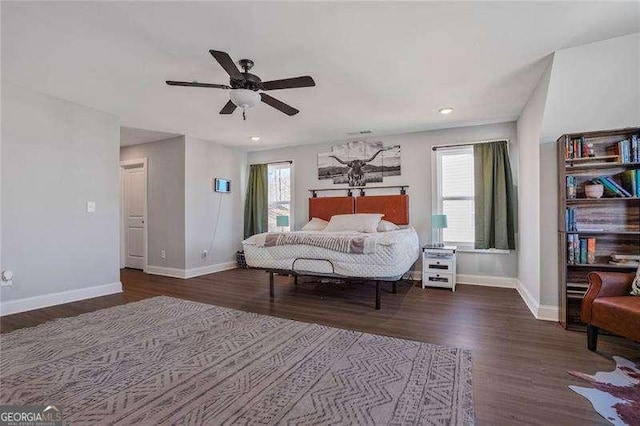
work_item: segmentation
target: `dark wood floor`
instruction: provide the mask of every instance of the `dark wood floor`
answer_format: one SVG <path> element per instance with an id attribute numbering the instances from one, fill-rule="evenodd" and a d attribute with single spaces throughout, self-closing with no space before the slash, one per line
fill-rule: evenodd
<path id="1" fill-rule="evenodd" d="M 547 425 L 606 424 L 583 398 L 570 391 L 566 386 L 579 383 L 567 375 L 566 370 L 577 370 L 590 373 L 614 368 L 611 356 L 640 357 L 640 345 L 623 339 L 610 336 L 601 336 L 598 353 L 590 353 L 585 346 L 586 334 L 563 330 L 558 324 L 535 320 L 515 290 L 461 285 L 455 293 L 445 290 L 433 289 L 423 290 L 408 283 L 399 285 L 398 294 L 383 293 L 381 311 L 373 310 L 374 287 L 364 284 L 344 284 L 322 285 L 306 282 L 294 288 L 287 277 L 276 277 L 276 301 L 270 302 L 268 292 L 268 276 L 260 271 L 238 269 L 186 280 L 148 275 L 132 270 L 123 270 L 121 276 L 124 293 L 3 317 L 0 323 L 2 333 L 60 318 L 160 295 L 173 296 L 257 313 L 445 345 L 467 348 L 472 351 L 475 408 L 479 424 L 543 424 Z"/>

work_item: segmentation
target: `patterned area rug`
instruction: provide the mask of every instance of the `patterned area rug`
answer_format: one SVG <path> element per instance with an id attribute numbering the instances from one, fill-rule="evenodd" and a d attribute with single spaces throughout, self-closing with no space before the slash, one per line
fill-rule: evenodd
<path id="1" fill-rule="evenodd" d="M 613 357 L 617 368 L 611 372 L 599 372 L 592 376 L 578 372 L 568 372 L 573 376 L 589 382 L 594 388 L 574 386 L 569 386 L 569 388 L 589 400 L 598 413 L 614 425 L 640 425 L 640 365 L 621 357 Z"/>
<path id="2" fill-rule="evenodd" d="M 451 425 L 472 424 L 474 420 L 471 377 L 472 362 L 469 351 L 299 322 L 166 297 L 157 297 L 16 331 L 2 336 L 0 372 L 0 404 L 54 404 L 62 409 L 65 424 L 349 424 L 420 424 Z"/>

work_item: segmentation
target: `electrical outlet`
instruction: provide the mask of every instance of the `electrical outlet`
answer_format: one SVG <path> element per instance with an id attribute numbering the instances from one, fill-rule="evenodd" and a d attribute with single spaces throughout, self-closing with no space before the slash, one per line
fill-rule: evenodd
<path id="1" fill-rule="evenodd" d="M 4 287 L 5 286 L 11 286 L 12 284 L 13 275 L 12 271 L 7 270 L 2 272 L 0 276 L 0 286 Z"/>
<path id="2" fill-rule="evenodd" d="M 87 204 L 87 213 L 95 213 L 96 211 L 96 203 L 93 201 L 88 201 Z"/>
<path id="3" fill-rule="evenodd" d="M 161 257 L 162 259 L 166 259 L 166 252 L 165 250 L 161 250 Z"/>
<path id="4" fill-rule="evenodd" d="M 208 251 L 207 250 L 203 250 L 201 257 L 204 259 L 207 258 L 208 254 Z"/>

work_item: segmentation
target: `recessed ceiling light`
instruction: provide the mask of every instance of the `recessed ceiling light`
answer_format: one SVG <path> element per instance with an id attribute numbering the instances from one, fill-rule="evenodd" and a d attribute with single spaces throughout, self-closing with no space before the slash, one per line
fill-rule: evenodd
<path id="1" fill-rule="evenodd" d="M 444 115 L 445 115 L 449 114 L 453 112 L 453 108 L 447 107 L 445 108 L 443 108 L 439 109 L 439 112 Z"/>
<path id="2" fill-rule="evenodd" d="M 250 140 L 251 139 L 253 141 L 259 141 L 260 139 L 260 137 L 258 136 L 251 136 Z"/>

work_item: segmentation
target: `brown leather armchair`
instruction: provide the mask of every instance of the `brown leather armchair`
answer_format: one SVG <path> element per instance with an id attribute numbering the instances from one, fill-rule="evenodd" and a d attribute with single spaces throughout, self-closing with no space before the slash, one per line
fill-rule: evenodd
<path id="1" fill-rule="evenodd" d="M 587 325 L 587 342 L 588 350 L 596 351 L 598 332 L 600 328 L 640 342 L 640 296 L 630 296 L 631 286 L 635 276 L 634 274 L 610 272 L 593 272 L 588 275 L 589 287 L 582 302 L 581 318 Z"/>

